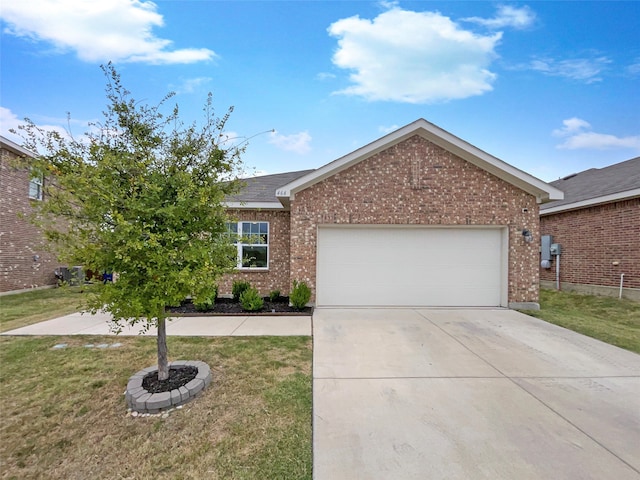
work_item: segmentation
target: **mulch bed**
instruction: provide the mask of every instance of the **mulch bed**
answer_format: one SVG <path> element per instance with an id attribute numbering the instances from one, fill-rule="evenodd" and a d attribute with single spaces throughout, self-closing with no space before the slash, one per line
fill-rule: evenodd
<path id="1" fill-rule="evenodd" d="M 142 383 L 143 388 L 150 393 L 154 393 L 169 392 L 175 389 L 182 387 L 195 378 L 198 373 L 198 368 L 191 366 L 185 366 L 181 367 L 170 367 L 169 372 L 169 378 L 163 381 L 158 380 L 158 371 L 155 371 L 145 376 Z"/>
<path id="2" fill-rule="evenodd" d="M 201 311 L 197 310 L 191 301 L 187 300 L 177 307 L 167 307 L 167 311 L 174 316 L 199 316 L 244 315 L 311 315 L 312 311 L 312 307 L 306 307 L 300 310 L 290 306 L 288 297 L 278 297 L 273 303 L 268 297 L 264 299 L 264 307 L 260 311 L 252 312 L 248 312 L 244 310 L 239 302 L 229 298 L 217 298 L 212 308 L 206 311 Z"/>

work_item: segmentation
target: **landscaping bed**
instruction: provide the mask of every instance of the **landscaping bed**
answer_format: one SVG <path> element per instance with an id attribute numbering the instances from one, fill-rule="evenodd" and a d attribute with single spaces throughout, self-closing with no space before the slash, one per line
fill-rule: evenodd
<path id="1" fill-rule="evenodd" d="M 180 306 L 172 307 L 167 307 L 167 311 L 173 316 L 214 316 L 243 315 L 312 315 L 312 307 L 305 307 L 301 309 L 297 309 L 290 305 L 289 298 L 281 296 L 271 301 L 268 296 L 264 298 L 264 305 L 259 311 L 248 311 L 244 310 L 240 302 L 231 298 L 217 298 L 212 306 L 205 310 L 200 310 L 189 300 L 183 302 Z"/>

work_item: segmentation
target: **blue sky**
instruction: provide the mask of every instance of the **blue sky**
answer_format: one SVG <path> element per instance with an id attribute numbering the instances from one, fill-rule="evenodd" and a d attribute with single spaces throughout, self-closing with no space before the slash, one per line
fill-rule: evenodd
<path id="1" fill-rule="evenodd" d="M 136 0 L 18 0 L 4 2 L 0 11 L 2 26 L 1 51 L 0 134 L 18 140 L 7 131 L 26 117 L 47 128 L 66 128 L 68 111 L 71 115 L 70 129 L 77 135 L 85 131 L 88 123 L 100 119 L 106 103 L 101 65 L 112 60 L 135 99 L 154 104 L 172 90 L 184 121 L 199 120 L 208 92 L 213 92 L 217 114 L 234 105 L 227 133 L 232 137 L 251 137 L 244 159 L 249 168 L 263 174 L 319 167 L 421 117 L 495 156 L 548 182 L 581 170 L 606 166 L 640 155 L 640 7 L 640 2 L 590 1 L 481 2 L 265 1 L 160 0 L 155 2 Z"/>

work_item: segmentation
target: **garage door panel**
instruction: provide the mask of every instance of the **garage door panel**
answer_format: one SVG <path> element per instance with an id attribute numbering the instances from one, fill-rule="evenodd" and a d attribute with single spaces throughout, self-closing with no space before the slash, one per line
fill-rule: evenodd
<path id="1" fill-rule="evenodd" d="M 318 235 L 318 276 L 317 305 L 364 306 L 500 306 L 502 286 L 502 233 L 500 229 L 439 228 L 384 228 L 376 227 L 354 228 L 320 228 Z"/>

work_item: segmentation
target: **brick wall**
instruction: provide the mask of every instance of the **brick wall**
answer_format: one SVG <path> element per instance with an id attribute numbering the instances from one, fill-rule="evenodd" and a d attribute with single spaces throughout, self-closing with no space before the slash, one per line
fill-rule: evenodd
<path id="1" fill-rule="evenodd" d="M 630 200 L 622 201 L 571 211 L 541 216 L 541 234 L 554 235 L 554 242 L 562 245 L 561 264 L 561 282 L 618 287 L 620 282 L 620 274 L 624 273 L 624 286 L 632 288 L 640 288 L 640 197 Z M 555 265 L 550 269 L 540 269 L 541 280 L 555 281 Z"/>
<path id="2" fill-rule="evenodd" d="M 539 293 L 538 256 L 539 226 L 538 207 L 535 197 L 467 162 L 421 137 L 416 135 L 296 194 L 291 206 L 291 279 L 305 280 L 313 290 L 315 299 L 317 225 L 323 224 L 396 224 L 449 225 L 499 225 L 509 229 L 508 302 L 537 302 Z M 524 227 L 534 234 L 534 242 L 528 244 L 523 241 L 521 232 Z"/>
<path id="3" fill-rule="evenodd" d="M 290 216 L 288 211 L 244 210 L 233 210 L 229 212 L 230 217 L 238 221 L 264 221 L 269 222 L 269 267 L 268 271 L 260 270 L 239 270 L 232 274 L 225 276 L 219 283 L 219 295 L 231 295 L 233 280 L 245 280 L 250 282 L 252 286 L 256 287 L 260 293 L 265 296 L 271 291 L 276 289 L 280 290 L 282 295 L 288 295 L 290 290 L 289 273 L 290 231 Z"/>
<path id="4" fill-rule="evenodd" d="M 29 169 L 22 163 L 18 161 L 18 156 L 9 150 L 2 149 L 0 156 L 0 292 L 4 292 L 56 284 L 54 269 L 59 266 L 54 255 L 46 250 L 44 238 L 38 229 L 34 226 L 22 215 L 27 216 L 32 212 L 32 202 L 37 201 L 29 199 L 29 182 L 30 178 Z"/>

